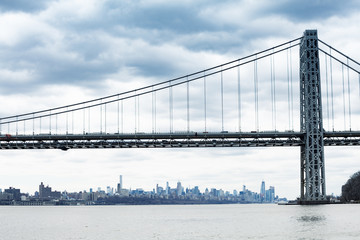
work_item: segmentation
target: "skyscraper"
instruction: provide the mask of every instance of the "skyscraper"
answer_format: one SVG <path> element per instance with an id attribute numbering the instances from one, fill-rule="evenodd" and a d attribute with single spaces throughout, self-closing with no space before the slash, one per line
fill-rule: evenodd
<path id="1" fill-rule="evenodd" d="M 120 179 L 118 180 L 120 180 L 118 184 L 117 185 L 117 192 L 120 194 L 123 187 L 122 182 L 122 175 L 120 175 Z"/>
<path id="2" fill-rule="evenodd" d="M 182 188 L 180 180 L 178 183 L 177 181 L 177 196 L 180 196 L 182 193 Z"/>
<path id="3" fill-rule="evenodd" d="M 270 186 L 269 190 L 270 192 L 270 197 L 269 201 L 272 202 L 274 202 L 275 196 L 275 187 L 274 186 Z"/>
<path id="4" fill-rule="evenodd" d="M 122 183 L 122 175 L 120 175 L 120 188 L 121 190 L 123 186 Z"/>
<path id="5" fill-rule="evenodd" d="M 263 201 L 265 197 L 265 182 L 263 181 L 262 180 L 260 192 L 260 197 L 261 201 Z"/>

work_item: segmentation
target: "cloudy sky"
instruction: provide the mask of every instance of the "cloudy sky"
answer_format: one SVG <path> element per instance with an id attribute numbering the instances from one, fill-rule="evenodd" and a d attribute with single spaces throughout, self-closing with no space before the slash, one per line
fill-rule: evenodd
<path id="1" fill-rule="evenodd" d="M 82 0 L 74 1 L 66 0 L 50 1 L 2 0 L 0 7 L 0 117 L 55 107 L 118 93 L 135 88 L 181 76 L 254 53 L 301 36 L 305 29 L 317 29 L 321 39 L 355 59 L 360 59 L 359 29 L 360 15 L 360 3 L 356 1 L 324 1 L 316 0 L 294 1 L 287 0 L 275 1 L 256 1 L 246 0 L 206 1 L 122 0 Z M 16 187 L 33 195 L 41 181 L 57 190 L 77 191 L 100 187 L 115 186 L 121 173 L 125 188 L 143 188 L 151 191 L 157 183 L 164 186 L 167 180 L 173 188 L 179 180 L 185 187 L 198 185 L 202 190 L 213 187 L 231 191 L 246 185 L 248 189 L 259 192 L 261 181 L 265 179 L 267 186 L 274 185 L 278 195 L 290 198 L 299 197 L 299 162 L 300 148 L 225 149 L 157 149 L 73 150 L 65 152 L 58 150 L 0 151 L 0 188 Z M 357 159 L 360 148 L 326 148 L 326 163 L 327 193 L 341 194 L 341 187 L 352 173 L 360 170 L 360 163 Z M 159 118 L 162 110 L 169 108 L 159 95 Z M 192 96 L 192 109 L 203 99 Z M 288 89 L 279 87 L 276 94 L 285 96 Z M 353 104 L 354 118 L 359 108 Z M 294 69 L 294 83 L 298 78 Z M 228 89 L 237 87 L 227 83 Z M 297 49 L 292 52 L 296 59 Z M 276 59 L 278 68 L 281 60 Z M 217 88 L 209 84 L 209 89 Z M 212 113 L 209 109 L 209 120 Z M 280 115 L 277 121 L 281 124 Z"/>

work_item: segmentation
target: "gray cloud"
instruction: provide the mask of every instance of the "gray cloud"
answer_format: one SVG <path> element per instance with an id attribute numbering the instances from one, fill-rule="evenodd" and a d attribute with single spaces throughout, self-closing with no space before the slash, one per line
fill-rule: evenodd
<path id="1" fill-rule="evenodd" d="M 345 14 L 350 14 L 357 11 L 360 5 L 358 1 L 353 0 L 344 2 L 335 0 L 325 1 L 320 0 L 316 0 L 292 1 L 286 0 L 284 1 L 280 1 L 267 9 L 268 13 L 277 14 L 284 16 L 294 21 L 310 22 L 316 20 L 323 20 L 330 17 L 337 16 L 341 17 Z"/>
<path id="2" fill-rule="evenodd" d="M 37 12 L 42 10 L 46 8 L 47 6 L 51 1 L 45 0 L 30 1 L 24 0 L 19 0 L 15 1 L 11 0 L 2 0 L 0 4 L 0 10 L 3 11 L 17 11 L 28 12 L 32 13 L 33 12 Z"/>

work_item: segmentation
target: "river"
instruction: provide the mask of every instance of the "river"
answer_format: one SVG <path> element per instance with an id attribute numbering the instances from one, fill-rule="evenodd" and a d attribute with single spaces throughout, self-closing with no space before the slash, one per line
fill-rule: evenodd
<path id="1" fill-rule="evenodd" d="M 162 240 L 225 239 L 229 240 L 234 239 L 360 239 L 360 204 L 336 205 L 301 206 L 281 206 L 270 204 L 235 204 L 231 205 L 160 205 L 126 206 L 122 205 L 114 206 L 0 206 L 0 239 L 5 240 L 31 239 L 36 240 L 50 239 L 54 240 L 67 239 L 99 239 L 147 240 L 151 239 Z"/>

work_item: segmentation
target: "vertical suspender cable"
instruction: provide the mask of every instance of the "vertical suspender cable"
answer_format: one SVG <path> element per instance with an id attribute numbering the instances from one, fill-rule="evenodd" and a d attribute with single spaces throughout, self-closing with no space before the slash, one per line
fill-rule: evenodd
<path id="1" fill-rule="evenodd" d="M 274 84 L 273 91 L 273 95 L 274 111 L 274 129 L 275 131 L 277 127 L 276 124 L 276 119 L 277 121 L 276 116 L 276 81 L 275 68 L 275 64 L 274 49 L 273 50 L 273 56 L 272 54 L 273 62 L 273 86 Z"/>
<path id="2" fill-rule="evenodd" d="M 332 66 L 332 62 L 331 47 L 330 50 L 330 74 L 331 90 L 331 98 L 332 112 L 331 110 L 332 114 L 332 131 L 334 131 L 334 103 L 333 99 L 334 101 L 333 94 L 333 81 Z"/>
<path id="3" fill-rule="evenodd" d="M 58 134 L 58 114 L 56 114 L 55 123 L 56 127 L 55 125 L 56 129 L 56 134 Z"/>
<path id="4" fill-rule="evenodd" d="M 107 105 L 105 102 L 104 109 L 105 114 L 104 117 L 104 124 L 105 122 L 104 127 L 104 132 L 107 133 Z"/>
<path id="5" fill-rule="evenodd" d="M 51 132 L 52 128 L 51 130 L 52 126 L 51 127 L 52 123 L 52 112 L 50 109 L 50 113 L 49 111 L 50 114 L 49 119 L 49 134 L 51 134 Z"/>
<path id="6" fill-rule="evenodd" d="M 271 88 L 271 95 L 270 93 L 271 99 L 271 103 L 272 119 L 272 130 L 275 130 L 274 125 L 274 95 L 273 97 L 274 92 L 273 87 L 274 89 L 273 76 L 273 55 L 272 55 L 268 58 L 270 58 L 270 72 Z"/>
<path id="7" fill-rule="evenodd" d="M 169 109 L 170 125 L 170 133 L 174 132 L 173 131 L 173 97 L 172 93 L 173 95 L 172 88 L 172 83 L 170 80 L 169 85 Z"/>
<path id="8" fill-rule="evenodd" d="M 90 125 L 91 123 L 91 119 L 90 114 L 91 116 L 90 112 L 91 110 L 90 109 L 92 108 L 88 107 L 88 133 L 91 133 L 91 129 Z"/>
<path id="9" fill-rule="evenodd" d="M 190 106 L 189 99 L 190 101 L 189 96 L 190 92 L 189 89 L 189 85 L 188 76 L 187 78 L 187 131 L 189 134 L 190 130 L 190 112 L 189 108 Z"/>
<path id="10" fill-rule="evenodd" d="M 291 42 L 290 45 L 290 88 L 291 92 L 290 90 L 291 100 L 291 119 L 292 125 L 291 130 L 294 130 L 294 113 L 293 96 L 293 81 L 292 64 L 292 53 Z"/>
<path id="11" fill-rule="evenodd" d="M 140 97 L 138 94 L 137 99 L 137 112 L 138 110 L 137 114 L 138 118 L 137 125 L 138 123 L 137 128 L 140 133 Z"/>
<path id="12" fill-rule="evenodd" d="M 154 95 L 155 91 L 154 93 L 154 87 L 152 87 L 152 94 L 151 92 L 152 96 L 152 133 L 154 133 Z"/>
<path id="13" fill-rule="evenodd" d="M 240 60 L 239 60 L 237 69 L 238 75 L 237 73 L 238 77 L 238 131 L 241 132 L 241 84 L 240 79 L 241 81 L 240 76 Z"/>
<path id="14" fill-rule="evenodd" d="M 288 117 L 289 131 L 291 128 L 291 113 L 290 115 L 291 110 L 290 95 L 290 85 L 289 68 L 289 50 L 286 51 L 287 55 L 287 85 L 288 101 Z"/>
<path id="15" fill-rule="evenodd" d="M 156 90 L 154 93 L 154 131 L 156 134 Z"/>
<path id="16" fill-rule="evenodd" d="M 123 106 L 123 99 L 121 102 L 121 132 L 123 135 L 124 131 L 124 127 L 123 129 L 124 121 Z"/>
<path id="17" fill-rule="evenodd" d="M 351 132 L 351 103 L 350 88 L 350 83 L 349 68 L 349 60 L 347 57 L 347 74 L 348 80 L 347 78 L 348 82 L 347 80 L 348 84 L 348 103 L 349 101 L 348 105 L 349 119 L 349 128 Z"/>
<path id="18" fill-rule="evenodd" d="M 18 117 L 16 117 L 16 135 L 18 135 Z"/>
<path id="19" fill-rule="evenodd" d="M 102 133 L 102 101 L 101 99 L 100 106 L 100 133 Z"/>
<path id="20" fill-rule="evenodd" d="M 32 115 L 33 121 L 33 136 L 34 134 L 34 133 L 35 129 L 34 131 L 35 126 L 34 125 L 35 125 L 34 120 L 34 113 Z"/>
<path id="21" fill-rule="evenodd" d="M 66 109 L 67 112 L 66 113 L 66 134 L 68 134 L 68 106 Z"/>
<path id="22" fill-rule="evenodd" d="M 35 129 L 34 131 L 35 128 L 35 124 L 34 121 L 35 121 L 34 117 L 34 113 L 32 117 L 33 119 L 33 136 L 34 134 Z M 9 131 L 9 130 L 8 129 L 8 131 Z"/>
<path id="23" fill-rule="evenodd" d="M 155 90 L 154 95 L 154 115 L 155 113 L 154 120 L 154 130 L 156 134 L 157 124 L 157 93 Z"/>
<path id="24" fill-rule="evenodd" d="M 74 111 L 72 111 L 72 132 L 74 135 Z"/>
<path id="25" fill-rule="evenodd" d="M 41 133 L 41 127 L 42 123 L 41 125 L 42 121 L 42 117 L 40 117 L 39 120 L 39 133 Z"/>
<path id="26" fill-rule="evenodd" d="M 328 78 L 328 69 L 327 58 L 327 54 L 324 54 L 325 58 L 325 62 L 326 76 L 326 91 L 327 107 L 327 126 L 330 127 L 330 123 L 329 106 L 329 95 Z"/>
<path id="27" fill-rule="evenodd" d="M 223 75 L 222 66 L 221 69 L 221 113 L 222 127 L 222 131 L 224 131 L 224 105 L 223 103 L 224 101 L 223 96 L 224 98 L 223 93 Z"/>
<path id="28" fill-rule="evenodd" d="M 83 104 L 83 134 L 85 134 L 85 113 L 86 107 L 85 109 L 85 104 Z"/>
<path id="29" fill-rule="evenodd" d="M 120 118 L 119 105 L 119 101 L 120 103 L 119 98 L 119 94 L 117 97 L 117 132 L 119 135 L 120 131 Z"/>
<path id="30" fill-rule="evenodd" d="M 344 75 L 344 64 L 342 64 L 342 81 L 343 97 L 343 112 L 344 126 L 344 130 L 346 130 L 346 114 L 345 99 L 345 90 Z"/>
<path id="31" fill-rule="evenodd" d="M 169 87 L 169 100 L 168 98 L 169 102 L 169 130 L 170 134 L 172 132 L 171 129 L 171 87 Z M 169 82 L 169 86 L 171 86 L 171 82 Z"/>
<path id="32" fill-rule="evenodd" d="M 203 80 L 204 88 L 204 130 L 206 133 L 207 129 L 207 118 L 206 103 L 206 80 L 205 73 L 206 73 L 204 70 L 204 79 L 203 77 L 204 81 Z"/>
<path id="33" fill-rule="evenodd" d="M 49 132 L 51 135 L 52 129 L 52 113 L 50 109 L 49 123 Z"/>
<path id="34" fill-rule="evenodd" d="M 254 84 L 255 100 L 255 123 L 256 131 L 259 131 L 259 127 L 258 110 L 258 84 L 257 67 L 257 56 L 256 54 L 256 58 L 254 62 Z"/>
<path id="35" fill-rule="evenodd" d="M 134 115 L 135 119 L 134 124 L 135 124 L 134 128 L 136 129 L 134 129 L 136 134 L 137 130 L 137 108 L 136 95 L 136 91 L 135 89 L 134 104 Z"/>

